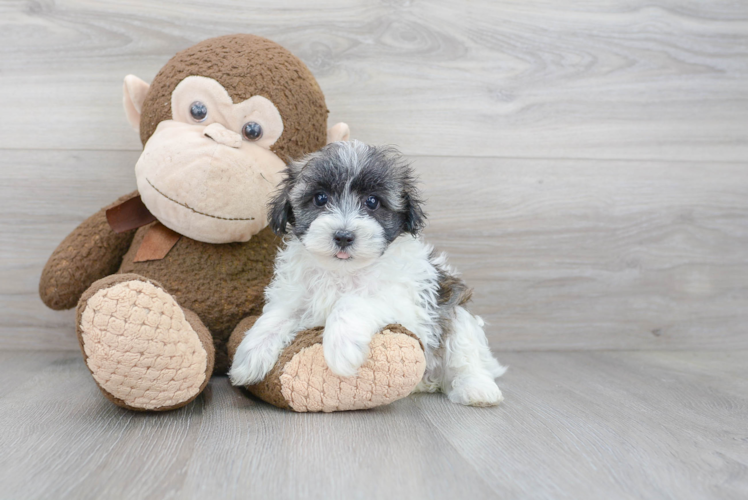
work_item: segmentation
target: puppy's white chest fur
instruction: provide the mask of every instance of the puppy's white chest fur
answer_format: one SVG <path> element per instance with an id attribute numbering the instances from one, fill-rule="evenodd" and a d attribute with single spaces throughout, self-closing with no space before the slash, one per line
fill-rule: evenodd
<path id="1" fill-rule="evenodd" d="M 324 326 L 336 307 L 345 307 L 340 300 L 347 302 L 349 307 L 360 307 L 359 314 L 372 314 L 371 319 L 381 327 L 391 323 L 399 323 L 415 333 L 426 344 L 434 344 L 429 334 L 435 320 L 429 312 L 435 303 L 437 290 L 437 271 L 429 262 L 430 246 L 409 235 L 403 235 L 391 244 L 382 256 L 369 266 L 355 270 L 347 270 L 344 263 L 338 266 L 318 261 L 297 239 L 291 240 L 278 256 L 275 279 L 266 292 L 267 303 L 292 300 L 297 304 L 301 322 L 305 328 Z"/>

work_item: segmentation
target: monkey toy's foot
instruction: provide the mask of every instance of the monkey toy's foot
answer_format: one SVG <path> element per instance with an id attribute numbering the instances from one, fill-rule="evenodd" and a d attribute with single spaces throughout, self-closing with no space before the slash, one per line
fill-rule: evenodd
<path id="1" fill-rule="evenodd" d="M 366 409 L 388 404 L 409 395 L 422 379 L 425 368 L 425 356 L 421 343 L 411 332 L 399 325 L 389 325 L 371 339 L 369 355 L 356 376 L 344 378 L 333 373 L 326 365 L 322 345 L 322 327 L 305 331 L 298 334 L 292 344 L 285 348 L 276 364 L 261 383 L 246 387 L 250 393 L 278 407 L 300 412 L 327 412 Z M 232 358 L 245 333 L 252 325 L 257 317 L 251 317 L 241 322 L 231 336 L 228 347 L 230 359 Z"/>
<path id="2" fill-rule="evenodd" d="M 207 384 L 212 373 L 215 355 L 211 335 L 195 314 L 180 307 L 172 296 L 156 283 L 135 274 L 112 275 L 94 283 L 80 299 L 77 310 L 77 332 L 86 363 L 99 387 L 106 397 L 118 405 L 129 409 L 162 411 L 181 407 L 196 398 Z"/>

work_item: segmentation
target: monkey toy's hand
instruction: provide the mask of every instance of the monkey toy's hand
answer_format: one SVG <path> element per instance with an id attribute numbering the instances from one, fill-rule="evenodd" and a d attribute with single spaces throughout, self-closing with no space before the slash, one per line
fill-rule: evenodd
<path id="1" fill-rule="evenodd" d="M 100 210 L 83 222 L 63 240 L 48 260 L 42 273 L 39 286 L 40 297 L 47 306 L 55 310 L 69 309 L 75 307 L 82 294 L 96 281 L 116 272 L 134 237 L 135 231 L 131 230 L 120 233 L 114 232 L 107 221 L 106 212 L 108 208 L 119 205 L 138 196 L 136 191 L 120 198 L 111 205 Z"/>
<path id="2" fill-rule="evenodd" d="M 415 335 L 399 325 L 392 324 L 386 326 L 373 336 L 368 346 L 368 355 L 355 376 L 343 377 L 332 372 L 325 359 L 323 348 L 323 326 L 295 333 L 291 343 L 283 348 L 277 362 L 262 381 L 244 387 L 251 393 L 267 402 L 279 407 L 299 412 L 327 412 L 365 409 L 384 405 L 400 399 L 417 390 L 425 369 L 425 355 L 421 344 Z M 244 334 L 257 317 L 247 317 L 237 328 L 231 336 L 228 346 L 229 353 L 235 360 L 240 343 L 247 338 Z M 234 368 L 243 363 L 234 361 Z"/>

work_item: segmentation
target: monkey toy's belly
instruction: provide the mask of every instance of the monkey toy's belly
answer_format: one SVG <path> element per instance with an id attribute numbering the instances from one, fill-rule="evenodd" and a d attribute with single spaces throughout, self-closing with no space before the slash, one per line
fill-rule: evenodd
<path id="1" fill-rule="evenodd" d="M 216 351 L 216 374 L 226 373 L 228 366 L 226 343 L 232 331 L 241 320 L 247 316 L 260 314 L 263 306 L 263 292 L 272 277 L 275 254 L 282 241 L 267 227 L 254 236 L 249 242 L 241 243 L 214 244 L 204 243 L 182 236 L 162 259 L 137 262 L 135 257 L 151 225 L 140 228 L 137 232 L 130 249 L 124 257 L 118 273 L 134 273 L 156 281 L 175 297 L 179 305 L 196 313 L 213 335 Z"/>

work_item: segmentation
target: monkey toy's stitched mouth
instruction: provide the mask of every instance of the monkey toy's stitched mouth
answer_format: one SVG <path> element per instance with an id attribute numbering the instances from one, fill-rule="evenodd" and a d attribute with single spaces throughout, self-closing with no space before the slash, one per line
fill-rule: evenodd
<path id="1" fill-rule="evenodd" d="M 206 213 L 199 211 L 182 202 L 180 202 L 170 197 L 154 186 L 154 184 L 147 177 L 146 180 L 151 187 L 159 194 L 168 200 L 193 212 L 197 214 L 221 220 L 232 221 L 250 221 L 255 219 L 253 217 L 243 218 L 233 217 L 235 218 L 225 217 L 219 216 Z"/>

